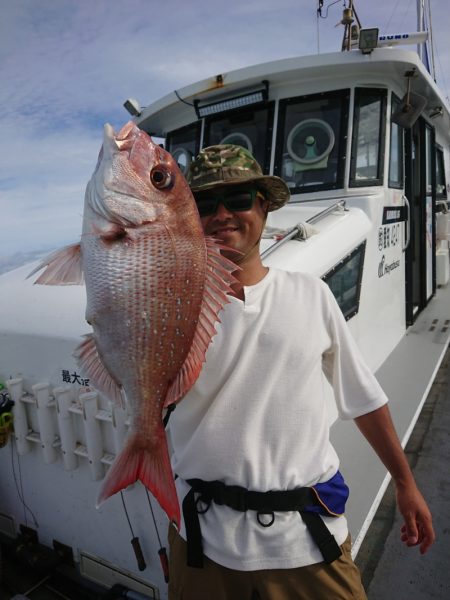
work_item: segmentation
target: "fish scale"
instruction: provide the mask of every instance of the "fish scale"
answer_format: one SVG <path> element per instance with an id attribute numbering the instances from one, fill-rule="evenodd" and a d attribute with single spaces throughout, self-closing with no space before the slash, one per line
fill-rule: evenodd
<path id="1" fill-rule="evenodd" d="M 135 416 L 141 404 L 146 410 L 153 409 L 153 404 L 140 402 L 139 394 L 152 388 L 159 391 L 160 403 L 164 402 L 165 393 L 169 384 L 179 371 L 189 349 L 183 340 L 191 340 L 195 331 L 203 289 L 205 267 L 196 274 L 185 261 L 176 261 L 177 253 L 168 253 L 168 249 L 171 245 L 167 235 L 156 235 L 154 226 L 148 226 L 152 231 L 152 236 L 142 236 L 127 245 L 117 242 L 110 248 L 100 239 L 89 239 L 96 246 L 93 251 L 87 250 L 85 254 L 94 258 L 85 266 L 85 273 L 88 296 L 87 318 L 93 325 L 94 335 L 98 335 L 102 346 L 114 347 L 130 336 L 134 344 L 127 344 L 127 353 L 117 355 L 113 353 L 104 356 L 104 364 L 122 382 Z M 184 288 L 187 276 L 195 284 L 189 288 Z M 177 250 L 182 255 L 187 253 L 184 247 Z M 113 282 L 111 286 L 104 286 L 104 280 Z M 115 272 L 121 273 L 120 279 L 113 276 Z M 180 298 L 180 304 L 174 303 L 174 298 Z M 109 314 L 105 310 L 105 306 L 111 306 Z M 173 344 L 177 347 L 176 356 L 173 351 Z M 202 262 L 206 263 L 206 250 Z M 144 418 L 141 410 L 138 417 Z M 181 269 L 179 262 L 185 263 Z M 147 319 L 141 318 L 145 312 Z M 178 262 L 178 271 L 174 271 Z M 113 323 L 113 327 L 104 326 Z M 155 409 L 160 412 L 160 405 Z"/>

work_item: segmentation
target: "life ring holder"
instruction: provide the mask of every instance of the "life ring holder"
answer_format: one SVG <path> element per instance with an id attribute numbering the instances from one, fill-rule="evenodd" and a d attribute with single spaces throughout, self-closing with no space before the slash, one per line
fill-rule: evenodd
<path id="1" fill-rule="evenodd" d="M 240 145 L 247 149 L 253 155 L 253 145 L 249 137 L 245 134 L 241 132 L 233 132 L 226 135 L 220 142 L 220 144 L 231 144 Z"/>
<path id="2" fill-rule="evenodd" d="M 287 140 L 287 151 L 291 158 L 292 158 L 300 164 L 305 165 L 314 164 L 321 161 L 329 155 L 335 144 L 335 136 L 332 128 L 325 120 L 312 118 L 310 119 L 306 119 L 296 124 L 289 133 Z M 301 157 L 293 150 L 293 144 L 296 136 L 304 129 L 313 125 L 321 128 L 329 135 L 329 143 L 325 150 L 319 155 L 312 158 L 307 158 Z"/>

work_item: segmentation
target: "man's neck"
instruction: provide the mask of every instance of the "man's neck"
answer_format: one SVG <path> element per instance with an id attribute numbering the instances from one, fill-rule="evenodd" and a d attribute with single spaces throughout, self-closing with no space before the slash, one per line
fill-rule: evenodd
<path id="1" fill-rule="evenodd" d="M 258 251 L 251 256 L 247 257 L 243 262 L 239 263 L 240 270 L 234 272 L 233 274 L 239 283 L 234 287 L 236 297 L 243 299 L 244 295 L 243 286 L 250 286 L 259 283 L 267 274 L 270 269 L 262 264 L 258 247 Z"/>

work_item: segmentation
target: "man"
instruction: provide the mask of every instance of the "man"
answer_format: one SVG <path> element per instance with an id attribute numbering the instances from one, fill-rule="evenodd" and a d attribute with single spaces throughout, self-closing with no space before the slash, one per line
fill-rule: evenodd
<path id="1" fill-rule="evenodd" d="M 289 200 L 289 189 L 280 178 L 263 175 L 258 164 L 244 148 L 232 145 L 206 147 L 191 165 L 188 179 L 196 200 L 204 231 L 235 251 L 226 253 L 240 268 L 234 273 L 241 285 L 220 314 L 221 323 L 207 353 L 205 365 L 196 384 L 177 407 L 169 423 L 177 490 L 184 514 L 180 533 L 172 526 L 169 533 L 171 567 L 169 589 L 169 600 L 311 600 L 366 599 L 357 570 L 351 558 L 347 524 L 343 515 L 347 489 L 338 470 L 340 462 L 330 442 L 324 394 L 323 376 L 332 384 L 340 418 L 353 419 L 391 473 L 396 486 L 398 505 L 405 521 L 401 539 L 408 545 L 419 545 L 422 553 L 426 552 L 434 540 L 431 515 L 415 483 L 390 419 L 385 395 L 361 357 L 333 295 L 321 280 L 301 273 L 290 273 L 267 268 L 261 262 L 259 244 L 268 212 L 279 208 Z"/>

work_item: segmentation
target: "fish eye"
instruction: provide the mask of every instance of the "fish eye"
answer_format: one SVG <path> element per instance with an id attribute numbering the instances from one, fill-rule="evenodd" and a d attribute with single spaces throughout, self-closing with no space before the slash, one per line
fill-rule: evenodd
<path id="1" fill-rule="evenodd" d="M 173 186 L 173 178 L 171 173 L 159 165 L 158 167 L 153 168 L 150 174 L 150 179 L 153 185 L 158 189 L 167 189 Z"/>

